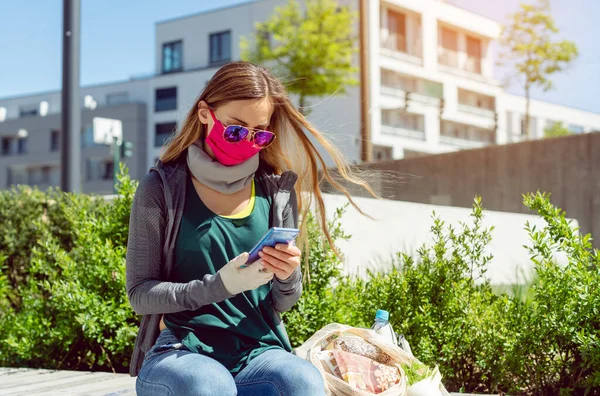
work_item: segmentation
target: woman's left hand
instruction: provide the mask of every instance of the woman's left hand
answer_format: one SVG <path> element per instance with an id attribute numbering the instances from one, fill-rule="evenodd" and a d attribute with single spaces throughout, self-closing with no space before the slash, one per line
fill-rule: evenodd
<path id="1" fill-rule="evenodd" d="M 264 268 L 268 271 L 274 273 L 279 280 L 284 280 L 288 279 L 300 264 L 301 251 L 298 247 L 292 244 L 279 244 L 274 247 L 276 248 L 266 247 L 263 248 L 259 255 L 262 260 Z"/>

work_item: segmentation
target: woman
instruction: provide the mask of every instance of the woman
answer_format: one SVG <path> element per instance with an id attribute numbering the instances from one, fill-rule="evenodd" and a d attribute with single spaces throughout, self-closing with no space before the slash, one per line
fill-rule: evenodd
<path id="1" fill-rule="evenodd" d="M 137 395 L 317 395 L 325 392 L 322 378 L 314 366 L 290 353 L 292 349 L 279 314 L 288 310 L 299 300 L 302 290 L 300 263 L 301 250 L 293 244 L 262 249 L 259 261 L 246 267 L 247 253 L 270 227 L 298 227 L 298 212 L 305 214 L 314 195 L 324 234 L 330 240 L 319 183 L 319 165 L 330 183 L 351 199 L 347 191 L 330 177 L 320 156 L 303 130 L 308 131 L 333 157 L 343 177 L 370 190 L 364 182 L 350 175 L 339 153 L 292 105 L 281 82 L 263 68 L 247 62 L 234 62 L 224 66 L 215 74 L 196 101 L 179 133 L 167 145 L 156 167 L 141 180 L 132 207 L 127 257 L 127 293 L 135 313 L 143 315 L 131 362 L 130 374 L 137 377 Z M 299 241 L 300 247 L 305 239 L 303 227 Z"/>

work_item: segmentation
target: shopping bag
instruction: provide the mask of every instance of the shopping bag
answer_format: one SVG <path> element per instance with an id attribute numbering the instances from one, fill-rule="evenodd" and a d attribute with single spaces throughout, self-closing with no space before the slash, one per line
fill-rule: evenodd
<path id="1" fill-rule="evenodd" d="M 416 363 L 421 363 L 417 359 L 407 353 L 398 346 L 388 344 L 386 339 L 369 329 L 357 328 L 340 324 L 334 323 L 326 326 L 318 331 L 301 346 L 295 349 L 295 354 L 312 362 L 320 372 L 324 379 L 326 386 L 326 393 L 330 395 L 353 396 L 370 396 L 374 394 L 364 391 L 352 386 L 342 379 L 328 371 L 326 367 L 323 367 L 322 358 L 322 353 L 328 344 L 342 333 L 354 335 L 359 337 L 377 347 L 391 357 L 390 362 L 394 364 L 403 364 L 410 365 Z M 406 377 L 400 366 L 399 368 L 401 375 L 400 382 L 386 390 L 377 394 L 383 396 L 405 396 L 408 385 Z M 449 396 L 449 394 L 440 382 L 440 391 L 442 395 Z"/>

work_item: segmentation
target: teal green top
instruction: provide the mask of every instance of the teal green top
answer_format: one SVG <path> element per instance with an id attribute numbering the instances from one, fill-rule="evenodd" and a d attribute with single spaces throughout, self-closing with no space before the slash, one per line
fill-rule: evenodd
<path id="1" fill-rule="evenodd" d="M 272 305 L 271 282 L 252 291 L 241 293 L 224 301 L 204 306 L 194 311 L 188 311 L 166 314 L 164 318 L 165 324 L 184 345 L 191 350 L 213 358 L 222 364 L 233 374 L 239 373 L 253 358 L 270 349 L 281 349 L 292 351 L 286 334 L 277 326 L 279 319 Z M 201 280 L 207 274 L 214 274 L 233 258 L 244 252 L 249 252 L 252 248 L 268 230 L 271 199 L 265 195 L 259 183 L 255 183 L 255 197 L 252 210 L 245 218 L 231 218 L 217 215 L 208 209 L 199 197 L 190 178 L 188 178 L 186 200 L 179 232 L 175 245 L 175 261 L 172 281 L 185 283 L 197 279 Z"/>

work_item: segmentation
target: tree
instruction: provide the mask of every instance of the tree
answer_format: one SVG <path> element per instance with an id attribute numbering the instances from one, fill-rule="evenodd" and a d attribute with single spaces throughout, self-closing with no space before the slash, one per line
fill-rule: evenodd
<path id="1" fill-rule="evenodd" d="M 559 41 L 552 41 L 553 35 L 559 32 L 551 13 L 549 0 L 538 0 L 537 4 L 521 4 L 519 11 L 509 16 L 510 23 L 502 29 L 501 40 L 504 50 L 501 54 L 502 63 L 507 63 L 516 66 L 516 73 L 523 81 L 526 99 L 524 130 L 525 135 L 529 137 L 530 117 L 530 99 L 531 89 L 537 85 L 547 92 L 554 86 L 549 76 L 557 72 L 563 71 L 579 54 L 575 43 L 567 40 Z"/>
<path id="2" fill-rule="evenodd" d="M 246 38 L 241 40 L 242 59 L 270 67 L 277 76 L 290 83 L 287 87 L 289 92 L 299 95 L 299 109 L 306 116 L 309 112 L 307 106 L 307 98 L 312 96 L 317 97 L 346 94 L 346 87 L 358 85 L 355 76 L 359 69 L 352 65 L 353 56 L 357 51 L 356 45 L 357 41 L 353 31 L 357 14 L 346 7 L 339 7 L 335 0 L 307 0 L 306 10 L 302 10 L 297 0 L 290 0 L 286 6 L 276 8 L 274 13 L 267 21 L 256 24 L 256 31 L 252 41 Z"/>
<path id="3" fill-rule="evenodd" d="M 556 122 L 552 124 L 552 125 L 545 128 L 545 137 L 548 138 L 554 137 L 567 136 L 571 134 L 571 132 L 568 128 L 564 126 L 562 122 Z"/>

